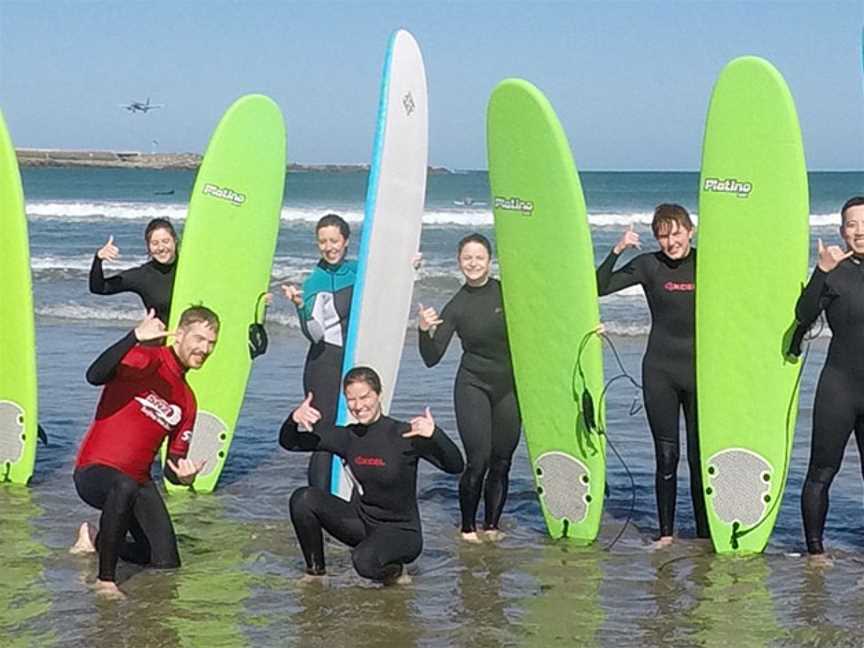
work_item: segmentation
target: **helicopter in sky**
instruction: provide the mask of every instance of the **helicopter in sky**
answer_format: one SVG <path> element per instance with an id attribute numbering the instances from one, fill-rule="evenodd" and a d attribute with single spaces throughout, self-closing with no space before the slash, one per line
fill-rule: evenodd
<path id="1" fill-rule="evenodd" d="M 121 104 L 121 107 L 132 113 L 139 112 L 146 114 L 148 111 L 164 107 L 164 104 L 150 104 L 150 98 L 148 97 L 145 102 L 133 101 L 128 104 Z"/>

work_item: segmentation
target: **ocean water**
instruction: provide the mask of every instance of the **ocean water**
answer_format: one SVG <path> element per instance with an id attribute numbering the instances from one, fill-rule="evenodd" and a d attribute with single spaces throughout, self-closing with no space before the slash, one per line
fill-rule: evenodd
<path id="1" fill-rule="evenodd" d="M 862 645 L 864 578 L 861 463 L 853 448 L 833 488 L 826 538 L 835 566 L 820 570 L 805 561 L 798 499 L 807 464 L 813 394 L 828 340 L 816 339 L 806 367 L 788 487 L 774 535 L 765 555 L 734 559 L 718 557 L 694 537 L 685 461 L 679 470 L 678 541 L 670 550 L 649 550 L 657 526 L 653 490 L 653 452 L 644 412 L 629 413 L 636 394 L 626 387 L 611 390 L 608 402 L 609 435 L 633 476 L 609 453 L 609 490 L 600 542 L 583 549 L 546 538 L 523 444 L 517 449 L 504 521 L 507 538 L 498 545 L 466 546 L 457 539 L 457 480 L 427 467 L 421 471 L 420 492 L 426 549 L 412 569 L 412 585 L 383 589 L 354 576 L 346 549 L 328 542 L 329 580 L 320 586 L 301 585 L 302 559 L 288 516 L 288 496 L 305 481 L 305 455 L 284 453 L 275 443 L 280 422 L 301 397 L 302 366 L 306 349 L 291 308 L 278 296 L 268 316 L 272 350 L 256 361 L 234 442 L 219 489 L 211 496 L 169 497 L 184 566 L 174 573 L 122 567 L 119 580 L 130 598 L 119 603 L 98 600 L 87 585 L 95 576 L 95 560 L 66 554 L 78 524 L 98 516 L 78 499 L 71 481 L 73 455 L 94 411 L 99 391 L 85 384 L 83 371 L 103 348 L 123 335 L 142 313 L 137 297 L 97 297 L 87 292 L 87 274 L 94 251 L 112 234 L 123 256 L 109 271 L 144 262 L 143 226 L 149 218 L 168 215 L 182 228 L 193 172 L 101 169 L 24 169 L 23 174 L 30 226 L 40 377 L 40 415 L 51 445 L 40 449 L 31 488 L 0 487 L 0 633 L 1 645 L 256 646 L 465 646 L 614 645 L 624 641 L 647 646 Z M 416 284 L 415 301 L 442 306 L 460 284 L 454 256 L 457 240 L 474 230 L 493 236 L 486 173 L 472 171 L 430 176 L 422 242 L 424 262 Z M 289 173 L 272 282 L 301 281 L 318 258 L 313 238 L 314 221 L 330 210 L 341 214 L 360 230 L 366 173 Z M 631 222 L 643 236 L 644 249 L 653 249 L 649 225 L 655 203 L 676 200 L 695 212 L 698 175 L 694 173 L 587 173 L 582 176 L 598 262 Z M 418 357 L 416 335 L 409 330 L 392 414 L 409 418 L 428 404 L 439 424 L 456 438 L 451 386 L 460 354 L 456 342 L 440 366 L 427 370 Z M 603 299 L 601 313 L 628 370 L 637 377 L 650 317 L 639 289 Z M 839 206 L 864 186 L 864 173 L 815 173 L 811 175 L 812 238 L 836 241 Z M 551 236 L 550 274 L 559 254 Z"/>

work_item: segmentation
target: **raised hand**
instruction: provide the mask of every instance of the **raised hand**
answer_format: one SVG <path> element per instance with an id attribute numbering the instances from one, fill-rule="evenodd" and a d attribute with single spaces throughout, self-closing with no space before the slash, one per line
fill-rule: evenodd
<path id="1" fill-rule="evenodd" d="M 169 457 L 165 462 L 175 474 L 177 478 L 182 484 L 189 485 L 193 483 L 196 477 L 206 465 L 206 459 L 199 462 L 195 462 L 186 458 L 179 458 L 176 464 Z"/>
<path id="2" fill-rule="evenodd" d="M 435 422 L 431 414 L 429 407 L 427 406 L 423 415 L 414 418 L 410 420 L 411 430 L 401 435 L 406 438 L 417 437 L 429 438 L 433 435 L 435 428 Z"/>
<path id="3" fill-rule="evenodd" d="M 854 251 L 850 250 L 844 253 L 842 249 L 836 245 L 824 246 L 821 238 L 817 240 L 818 267 L 824 272 L 829 272 L 836 268 L 842 261 L 852 256 Z"/>
<path id="4" fill-rule="evenodd" d="M 303 302 L 303 291 L 294 284 L 283 284 L 281 287 L 286 298 L 287 298 L 298 306 L 302 306 Z"/>
<path id="5" fill-rule="evenodd" d="M 415 271 L 419 271 L 422 265 L 423 261 L 423 257 L 422 253 L 418 252 L 412 257 L 411 262 L 412 267 Z"/>
<path id="6" fill-rule="evenodd" d="M 106 244 L 97 251 L 96 256 L 103 261 L 114 261 L 119 258 L 120 254 L 119 248 L 113 243 L 113 235 L 110 235 Z"/>
<path id="7" fill-rule="evenodd" d="M 155 309 L 150 308 L 145 317 L 134 330 L 136 338 L 139 342 L 142 342 L 164 338 L 174 334 L 174 332 L 168 332 L 163 322 L 156 317 Z"/>
<path id="8" fill-rule="evenodd" d="M 304 400 L 293 412 L 291 416 L 292 420 L 299 426 L 310 431 L 316 423 L 321 419 L 321 413 L 312 405 L 313 393 L 309 392 Z"/>
<path id="9" fill-rule="evenodd" d="M 616 254 L 620 254 L 625 250 L 629 248 L 634 248 L 641 249 L 639 234 L 635 232 L 633 223 L 631 223 L 628 229 L 624 233 L 614 247 L 613 250 Z"/>
<path id="10" fill-rule="evenodd" d="M 418 308 L 418 326 L 421 331 L 428 332 L 436 328 L 443 323 L 434 307 L 425 308 L 421 302 Z"/>

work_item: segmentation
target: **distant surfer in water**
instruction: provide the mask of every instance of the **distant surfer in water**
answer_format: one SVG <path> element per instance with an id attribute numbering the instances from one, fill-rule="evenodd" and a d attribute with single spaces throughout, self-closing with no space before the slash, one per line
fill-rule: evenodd
<path id="1" fill-rule="evenodd" d="M 642 379 L 644 403 L 655 445 L 656 471 L 655 483 L 659 522 L 659 538 L 655 544 L 658 548 L 672 544 L 677 492 L 677 469 L 679 461 L 679 414 L 683 407 L 687 438 L 687 456 L 690 473 L 690 485 L 697 535 L 700 539 L 710 537 L 703 495 L 697 426 L 694 341 L 695 333 L 695 280 L 696 250 L 691 245 L 694 227 L 687 210 L 678 204 L 661 204 L 656 207 L 651 226 L 661 251 L 638 255 L 616 272 L 614 266 L 620 254 L 627 248 L 640 248 L 639 235 L 630 226 L 597 270 L 598 295 L 604 296 L 638 284 L 643 287 L 651 314 L 652 323 L 643 363 Z"/>
<path id="2" fill-rule="evenodd" d="M 360 576 L 388 584 L 402 582 L 407 578 L 404 565 L 418 558 L 422 549 L 422 533 L 417 497 L 417 464 L 422 458 L 447 473 L 458 474 L 464 467 L 463 458 L 458 448 L 436 424 L 429 410 L 407 423 L 383 415 L 380 401 L 381 383 L 377 373 L 369 367 L 355 367 L 345 375 L 343 388 L 349 412 L 357 422 L 343 427 L 326 420 L 314 405 L 316 395 L 310 392 L 281 426 L 279 442 L 288 451 L 327 451 L 343 457 L 355 486 L 354 495 L 349 503 L 325 490 L 314 486 L 298 488 L 290 498 L 290 515 L 305 559 L 307 579 L 322 576 L 326 573 L 323 544 L 323 530 L 351 547 L 352 563 Z"/>
<path id="3" fill-rule="evenodd" d="M 358 262 L 344 259 L 349 246 L 350 228 L 347 222 L 339 216 L 331 213 L 321 218 L 315 226 L 316 239 L 321 258 L 301 288 L 291 284 L 282 286 L 285 296 L 296 305 L 301 330 L 311 344 L 304 365 L 303 382 L 304 393 L 313 393 L 315 397 L 314 407 L 319 412 L 324 423 L 331 424 L 336 420 L 345 341 Z M 330 492 L 332 453 L 323 450 L 312 454 L 308 470 L 309 484 Z"/>
<path id="4" fill-rule="evenodd" d="M 467 465 L 459 484 L 462 538 L 469 542 L 480 542 L 475 520 L 480 498 L 484 495 L 484 534 L 486 539 L 494 541 L 503 537 L 499 524 L 508 491 L 511 461 L 519 440 L 521 423 L 517 403 L 501 293 L 500 282 L 490 276 L 492 248 L 488 238 L 476 233 L 464 237 L 457 247 L 457 262 L 466 282 L 439 314 L 434 308 L 418 305 L 419 351 L 427 367 L 435 366 L 444 355 L 454 333 L 459 335 L 463 350 L 454 388 L 454 403 L 458 429 L 467 457 Z"/>
<path id="5" fill-rule="evenodd" d="M 800 355 L 800 340 L 813 323 L 824 310 L 832 335 L 825 364 L 820 375 L 814 399 L 810 458 L 808 470 L 802 491 L 801 502 L 805 536 L 808 552 L 824 563 L 823 533 L 829 505 L 830 486 L 840 467 L 850 433 L 855 429 L 859 450 L 864 457 L 864 372 L 861 363 L 864 353 L 864 196 L 856 196 L 846 201 L 841 210 L 840 234 L 846 246 L 846 251 L 835 245 L 824 246 L 820 238 L 817 245 L 818 260 L 810 280 L 799 298 L 796 307 L 797 330 L 791 353 Z"/>
<path id="6" fill-rule="evenodd" d="M 105 245 L 96 252 L 90 271 L 89 284 L 90 292 L 95 294 L 110 295 L 125 292 L 133 292 L 141 298 L 146 309 L 154 309 L 158 319 L 167 325 L 169 320 L 171 299 L 175 275 L 177 255 L 177 234 L 169 220 L 164 218 L 157 218 L 150 221 L 146 227 L 144 236 L 150 261 L 140 266 L 123 271 L 114 276 L 106 278 L 103 271 L 103 261 L 113 262 L 120 257 L 120 252 L 111 235 Z"/>
<path id="7" fill-rule="evenodd" d="M 186 458 L 197 411 L 195 396 L 186 381 L 186 371 L 201 367 L 212 352 L 218 338 L 219 320 L 215 313 L 200 305 L 187 309 L 182 315 L 171 346 L 151 346 L 143 343 L 171 336 L 152 309 L 136 328 L 102 353 L 87 371 L 87 381 L 94 385 L 105 385 L 92 423 L 81 444 L 75 464 L 74 480 L 77 492 L 86 503 L 102 511 L 98 535 L 93 537 L 89 523 L 82 523 L 72 553 L 99 553 L 97 591 L 108 596 L 123 597 L 116 584 L 117 559 L 158 568 L 177 568 L 180 564 L 176 540 L 170 517 L 150 474 L 151 464 L 167 436 L 168 452 L 163 474 L 174 484 L 192 484 L 206 462 L 194 462 Z"/>

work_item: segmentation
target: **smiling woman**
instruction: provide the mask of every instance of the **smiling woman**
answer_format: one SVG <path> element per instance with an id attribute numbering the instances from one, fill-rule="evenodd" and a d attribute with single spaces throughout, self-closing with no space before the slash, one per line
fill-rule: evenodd
<path id="1" fill-rule="evenodd" d="M 288 451 L 329 451 L 343 458 L 356 488 L 354 497 L 348 502 L 324 489 L 312 486 L 300 488 L 293 493 L 290 502 L 291 517 L 306 563 L 306 579 L 324 575 L 323 530 L 351 547 L 354 567 L 361 576 L 388 584 L 404 581 L 404 565 L 416 559 L 422 551 L 422 533 L 417 497 L 417 465 L 421 457 L 447 473 L 458 474 L 465 467 L 460 451 L 442 430 L 436 426 L 429 409 L 409 422 L 402 422 L 383 415 L 381 409 L 381 382 L 376 372 L 368 367 L 355 367 L 348 372 L 342 382 L 349 413 L 359 422 L 346 426 L 334 426 L 312 405 L 314 394 L 310 393 L 283 423 L 280 433 L 280 445 Z"/>
<path id="2" fill-rule="evenodd" d="M 97 252 L 92 263 L 89 280 L 90 292 L 95 294 L 110 295 L 125 292 L 132 292 L 140 296 L 146 309 L 155 309 L 157 318 L 164 323 L 168 322 L 177 258 L 177 235 L 170 221 L 165 218 L 157 218 L 150 221 L 145 229 L 145 241 L 150 261 L 143 265 L 126 270 L 106 279 L 103 270 L 103 261 L 112 262 L 120 258 L 120 250 L 114 242 L 113 235 Z"/>

